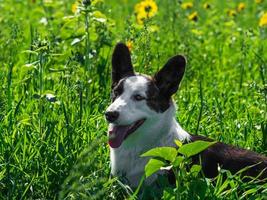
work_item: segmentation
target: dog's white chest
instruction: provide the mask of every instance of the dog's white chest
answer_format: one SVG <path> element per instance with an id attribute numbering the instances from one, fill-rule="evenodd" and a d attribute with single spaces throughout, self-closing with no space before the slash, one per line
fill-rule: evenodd
<path id="1" fill-rule="evenodd" d="M 143 152 L 138 149 L 130 150 L 126 150 L 122 148 L 118 148 L 120 149 L 111 149 L 110 155 L 111 159 L 111 173 L 116 176 L 122 176 L 126 178 L 129 182 L 131 186 L 137 187 L 141 178 L 143 175 L 145 166 L 149 159 L 148 158 L 140 157 L 140 156 Z"/>
<path id="2" fill-rule="evenodd" d="M 175 146 L 174 141 L 176 139 L 182 141 L 189 137 L 188 133 L 187 133 L 180 127 L 178 123 L 173 123 L 173 126 L 169 129 L 170 131 L 166 134 L 161 134 L 160 139 L 156 142 L 152 140 L 146 140 L 147 142 L 145 146 L 139 145 L 135 148 L 131 148 L 127 149 L 123 144 L 120 148 L 113 149 L 113 148 L 110 149 L 111 167 L 111 173 L 116 176 L 122 176 L 126 177 L 129 182 L 130 186 L 137 187 L 141 178 L 144 174 L 144 170 L 149 158 L 139 156 L 151 149 L 156 147 L 167 146 Z M 158 173 L 157 173 L 145 180 L 145 184 L 151 184 L 157 177 Z M 149 134 L 159 135 L 160 134 L 155 131 Z"/>

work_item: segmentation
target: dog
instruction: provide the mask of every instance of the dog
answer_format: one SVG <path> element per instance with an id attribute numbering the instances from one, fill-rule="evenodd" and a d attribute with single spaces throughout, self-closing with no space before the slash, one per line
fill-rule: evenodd
<path id="1" fill-rule="evenodd" d="M 152 77 L 140 74 L 134 72 L 129 51 L 126 45 L 122 43 L 118 43 L 115 48 L 112 57 L 112 82 L 111 86 L 112 92 L 111 96 L 112 102 L 107 109 L 105 113 L 105 117 L 109 124 L 108 133 L 108 141 L 110 148 L 111 174 L 115 176 L 123 176 L 128 180 L 128 184 L 132 187 L 137 187 L 144 173 L 144 169 L 149 158 L 139 156 L 152 148 L 165 146 L 176 147 L 174 140 L 179 140 L 187 143 L 200 140 L 209 141 L 214 141 L 206 137 L 190 134 L 184 130 L 175 119 L 175 105 L 172 99 L 172 95 L 176 93 L 185 72 L 186 62 L 185 56 L 177 55 L 169 59 L 165 65 Z M 267 178 L 267 157 L 263 156 L 251 151 L 239 148 L 219 142 L 217 142 L 201 153 L 193 158 L 193 163 L 201 164 L 204 175 L 208 178 L 212 178 L 218 176 L 218 166 L 224 169 L 229 170 L 234 174 L 245 167 L 254 165 L 243 173 L 246 175 L 255 177 L 258 176 L 262 179 Z M 161 172 L 158 172 L 145 180 L 146 185 L 153 183 Z"/>

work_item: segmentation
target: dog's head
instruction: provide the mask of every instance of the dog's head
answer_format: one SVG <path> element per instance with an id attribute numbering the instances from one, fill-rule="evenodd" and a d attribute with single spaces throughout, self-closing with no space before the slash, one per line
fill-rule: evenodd
<path id="1" fill-rule="evenodd" d="M 122 43 L 118 43 L 114 50 L 112 60 L 112 104 L 107 109 L 105 114 L 107 121 L 110 123 L 109 128 L 109 143 L 112 148 L 116 148 L 120 147 L 123 141 L 126 141 L 131 138 L 134 140 L 142 139 L 142 137 L 138 137 L 134 138 L 134 135 L 145 134 L 151 126 L 159 120 L 163 113 L 167 111 L 172 104 L 171 96 L 176 92 L 182 79 L 185 70 L 186 62 L 185 58 L 183 56 L 179 55 L 170 58 L 163 68 L 152 77 L 136 74 L 134 72 L 130 57 L 130 53 L 126 45 Z"/>

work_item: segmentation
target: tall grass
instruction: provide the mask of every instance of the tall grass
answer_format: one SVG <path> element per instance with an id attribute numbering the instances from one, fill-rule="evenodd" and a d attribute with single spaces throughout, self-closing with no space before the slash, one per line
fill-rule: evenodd
<path id="1" fill-rule="evenodd" d="M 204 135 L 224 142 L 253 150 L 266 155 L 267 151 L 267 122 L 266 65 L 267 59 L 266 48 L 267 28 L 258 28 L 258 22 L 263 12 L 266 12 L 266 1 L 260 4 L 245 0 L 246 8 L 234 17 L 226 15 L 229 9 L 236 9 L 239 2 L 210 1 L 211 9 L 203 9 L 203 1 L 193 1 L 193 8 L 184 10 L 177 1 L 157 1 L 159 10 L 156 16 L 148 21 L 144 26 L 137 26 L 133 9 L 136 1 L 114 0 L 95 3 L 88 5 L 79 4 L 80 13 L 71 11 L 74 1 L 36 1 L 8 0 L 0 2 L 0 84 L 0 199 L 109 199 L 127 198 L 135 192 L 115 178 L 109 178 L 109 154 L 106 138 L 107 126 L 103 114 L 110 101 L 110 64 L 112 49 L 116 42 L 132 40 L 133 44 L 131 52 L 136 71 L 152 75 L 164 64 L 169 57 L 179 53 L 187 57 L 188 63 L 185 76 L 178 93 L 173 97 L 178 105 L 177 119 L 188 132 Z M 206 198 L 214 196 L 218 199 L 263 199 L 267 189 L 256 183 L 242 183 L 237 176 L 230 175 L 225 182 L 219 177 L 215 182 L 201 178 L 197 179 L 207 187 Z M 181 183 L 187 187 L 181 197 L 190 198 L 193 183 L 186 177 L 181 177 Z M 191 21 L 186 17 L 194 11 L 198 11 L 198 22 Z M 165 199 L 171 196 L 165 192 Z"/>

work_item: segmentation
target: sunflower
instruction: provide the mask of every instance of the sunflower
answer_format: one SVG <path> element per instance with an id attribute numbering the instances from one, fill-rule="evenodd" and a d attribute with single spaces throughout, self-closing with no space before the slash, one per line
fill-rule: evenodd
<path id="1" fill-rule="evenodd" d="M 78 11 L 79 2 L 77 0 L 76 2 L 72 4 L 71 9 L 72 12 L 75 13 Z"/>
<path id="2" fill-rule="evenodd" d="M 237 11 L 240 12 L 244 10 L 245 8 L 245 3 L 242 3 L 242 2 L 238 4 Z"/>
<path id="3" fill-rule="evenodd" d="M 181 4 L 181 8 L 185 10 L 188 9 L 192 8 L 193 7 L 193 3 L 191 2 L 186 2 Z"/>
<path id="4" fill-rule="evenodd" d="M 208 3 L 204 3 L 203 6 L 204 9 L 210 9 L 211 7 L 212 6 Z"/>
<path id="5" fill-rule="evenodd" d="M 155 16 L 156 12 L 157 14 L 158 9 L 157 5 L 154 0 L 144 0 L 139 3 L 135 5 L 135 11 L 136 19 L 138 24 L 143 24 L 145 20 L 150 18 L 154 16 Z"/>
<path id="6" fill-rule="evenodd" d="M 194 12 L 188 16 L 188 19 L 192 21 L 197 21 L 198 19 L 198 13 L 196 11 Z"/>
<path id="7" fill-rule="evenodd" d="M 146 13 L 144 12 L 139 12 L 137 13 L 136 14 L 136 19 L 137 23 L 141 25 L 144 24 L 145 20 L 149 18 L 148 17 Z"/>
<path id="8" fill-rule="evenodd" d="M 236 11 L 234 10 L 228 10 L 227 12 L 228 16 L 235 17 L 236 15 Z"/>
<path id="9" fill-rule="evenodd" d="M 267 26 L 267 13 L 264 13 L 262 17 L 260 18 L 259 25 L 260 27 Z"/>

